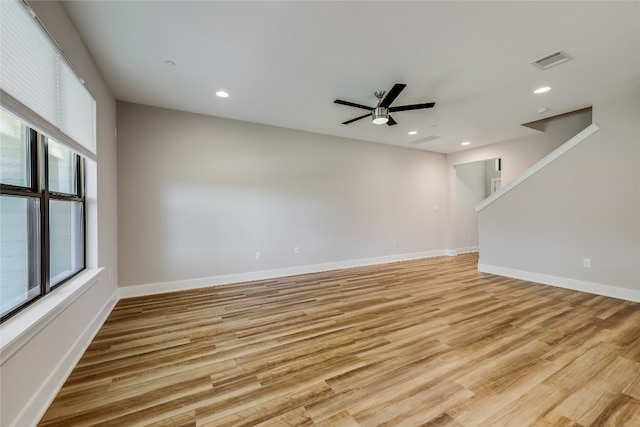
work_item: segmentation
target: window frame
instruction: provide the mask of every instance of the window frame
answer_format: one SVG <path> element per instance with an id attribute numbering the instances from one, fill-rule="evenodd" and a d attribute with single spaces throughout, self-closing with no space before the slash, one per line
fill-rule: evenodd
<path id="1" fill-rule="evenodd" d="M 0 183 L 0 195 L 39 199 L 39 213 L 40 217 L 39 230 L 39 245 L 29 245 L 29 269 L 27 276 L 30 284 L 38 277 L 40 291 L 38 295 L 30 299 L 1 315 L 0 319 L 1 323 L 18 313 L 28 306 L 44 297 L 79 274 L 87 268 L 87 231 L 85 158 L 73 150 L 58 142 L 75 155 L 75 166 L 76 194 L 49 191 L 49 138 L 20 119 L 14 116 L 18 120 L 28 129 L 29 139 L 28 143 L 30 167 L 30 185 L 25 187 L 8 184 Z M 81 203 L 82 215 L 80 222 L 82 260 L 80 269 L 52 286 L 51 277 L 50 205 L 51 200 L 75 202 Z M 28 224 L 34 223 L 31 211 L 28 211 Z M 39 275 L 36 271 L 39 263 Z"/>

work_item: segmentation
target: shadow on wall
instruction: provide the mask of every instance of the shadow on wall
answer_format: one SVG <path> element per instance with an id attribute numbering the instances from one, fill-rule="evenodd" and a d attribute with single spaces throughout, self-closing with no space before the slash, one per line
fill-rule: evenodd
<path id="1" fill-rule="evenodd" d="M 462 253 L 478 251 L 478 226 L 477 215 L 473 208 L 477 204 L 496 191 L 500 189 L 501 183 L 501 170 L 502 162 L 500 158 L 492 159 L 468 163 L 455 166 L 456 175 L 455 198 L 455 222 L 456 226 L 455 233 L 455 247 L 456 253 Z"/>

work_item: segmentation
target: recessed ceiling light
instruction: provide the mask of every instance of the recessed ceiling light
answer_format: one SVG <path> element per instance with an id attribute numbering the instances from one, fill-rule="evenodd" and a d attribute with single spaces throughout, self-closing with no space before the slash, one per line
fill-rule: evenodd
<path id="1" fill-rule="evenodd" d="M 216 94 L 219 97 L 224 98 L 228 98 L 230 94 L 225 91 L 217 91 Z"/>
<path id="2" fill-rule="evenodd" d="M 534 89 L 534 94 L 541 94 L 547 92 L 551 90 L 551 87 L 546 86 L 544 87 L 539 88 L 535 90 Z"/>
<path id="3" fill-rule="evenodd" d="M 416 135 L 417 133 L 417 131 L 409 131 L 408 134 L 411 135 Z"/>
<path id="4" fill-rule="evenodd" d="M 462 142 L 461 145 L 466 146 L 470 145 L 470 142 L 468 141 L 464 141 L 466 142 Z"/>

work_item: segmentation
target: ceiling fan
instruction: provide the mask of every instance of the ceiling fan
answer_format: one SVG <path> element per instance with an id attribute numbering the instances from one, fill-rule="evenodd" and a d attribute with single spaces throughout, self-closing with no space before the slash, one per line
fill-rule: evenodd
<path id="1" fill-rule="evenodd" d="M 396 83 L 390 91 L 385 95 L 385 91 L 376 91 L 375 95 L 378 99 L 378 103 L 376 107 L 371 107 L 347 101 L 336 99 L 334 103 L 368 110 L 369 113 L 341 123 L 346 125 L 371 115 L 373 124 L 386 124 L 390 126 L 398 124 L 388 113 L 393 112 L 431 108 L 435 106 L 435 102 L 399 106 L 391 107 L 390 105 L 405 88 L 407 84 Z"/>

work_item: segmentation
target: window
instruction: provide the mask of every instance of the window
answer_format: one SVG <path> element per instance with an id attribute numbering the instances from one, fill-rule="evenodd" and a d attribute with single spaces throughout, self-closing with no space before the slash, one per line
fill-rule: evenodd
<path id="1" fill-rule="evenodd" d="M 85 159 L 96 161 L 96 105 L 95 100 L 64 54 L 50 37 L 26 2 L 19 0 L 1 0 L 0 5 L 0 76 L 0 199 L 0 322 L 14 314 L 36 299 L 45 295 L 85 268 L 85 220 L 86 214 L 85 191 Z"/>
<path id="2" fill-rule="evenodd" d="M 0 317 L 4 320 L 37 298 L 48 293 L 56 287 L 85 268 L 85 232 L 84 159 L 61 144 L 32 129 L 20 120 L 0 108 Z"/>

